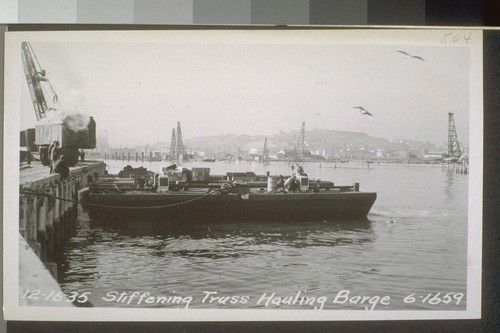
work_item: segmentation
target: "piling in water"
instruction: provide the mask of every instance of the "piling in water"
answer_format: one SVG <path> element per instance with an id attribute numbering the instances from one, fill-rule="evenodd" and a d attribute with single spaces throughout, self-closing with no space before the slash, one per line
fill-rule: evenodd
<path id="1" fill-rule="evenodd" d="M 59 175 L 50 175 L 46 177 L 28 182 L 20 186 L 19 209 L 19 233 L 46 267 L 50 267 L 55 278 L 57 278 L 55 261 L 61 256 L 63 243 L 69 239 L 77 217 L 78 205 L 78 190 L 88 186 L 90 181 L 97 175 L 103 175 L 106 167 L 104 163 L 97 163 L 71 170 L 69 177 L 62 181 Z"/>

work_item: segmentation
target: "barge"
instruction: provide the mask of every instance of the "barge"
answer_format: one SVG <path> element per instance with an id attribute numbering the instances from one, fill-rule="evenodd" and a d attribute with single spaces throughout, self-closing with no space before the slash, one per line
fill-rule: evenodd
<path id="1" fill-rule="evenodd" d="M 339 219 L 366 218 L 376 199 L 376 192 L 360 192 L 358 183 L 348 186 L 336 186 L 332 181 L 311 180 L 305 175 L 296 175 L 288 177 L 267 175 L 259 176 L 251 172 L 241 173 L 228 173 L 224 175 L 209 175 L 209 168 L 175 169 L 164 168 L 161 175 L 157 174 L 151 179 L 146 179 L 142 176 L 125 178 L 114 176 L 102 177 L 91 185 L 83 194 L 81 201 L 92 219 L 117 221 L 128 220 L 155 220 L 175 222 L 198 221 L 220 221 L 237 223 L 239 221 L 319 221 Z M 290 177 L 295 181 L 296 187 L 291 189 L 287 182 Z"/>

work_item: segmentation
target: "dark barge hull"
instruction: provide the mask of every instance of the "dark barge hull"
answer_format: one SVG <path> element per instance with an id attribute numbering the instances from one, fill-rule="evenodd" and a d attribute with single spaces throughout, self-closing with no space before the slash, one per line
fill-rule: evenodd
<path id="1" fill-rule="evenodd" d="M 171 193 L 136 192 L 112 193 L 88 193 L 84 198 L 84 207 L 88 209 L 89 215 L 92 219 L 118 221 L 129 220 L 141 221 L 146 220 L 154 220 L 175 222 L 180 221 L 205 221 L 209 222 L 220 221 L 237 223 L 239 221 L 315 221 L 362 218 L 366 217 L 376 199 L 376 193 L 351 191 L 344 192 L 338 191 L 326 191 L 317 193 L 260 193 L 238 194 L 233 193 L 209 195 L 202 193 L 179 192 Z"/>

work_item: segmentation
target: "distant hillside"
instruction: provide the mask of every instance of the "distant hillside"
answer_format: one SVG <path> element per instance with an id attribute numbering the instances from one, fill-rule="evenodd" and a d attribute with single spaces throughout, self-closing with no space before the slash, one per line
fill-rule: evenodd
<path id="1" fill-rule="evenodd" d="M 378 138 L 372 137 L 364 133 L 327 130 L 314 130 L 305 132 L 306 149 L 311 150 L 324 150 L 329 153 L 350 147 L 365 148 L 379 148 L 388 151 L 407 151 L 413 149 L 420 149 L 437 150 L 436 146 L 430 143 L 405 140 L 399 140 Z M 215 136 L 198 137 L 185 140 L 185 145 L 194 151 L 204 151 L 208 154 L 227 153 L 236 155 L 239 149 L 243 152 L 248 152 L 251 148 L 263 149 L 265 137 L 264 135 L 258 135 L 254 136 L 250 135 L 223 134 Z M 272 154 L 282 149 L 292 149 L 299 136 L 299 132 L 294 132 L 288 133 L 283 132 L 268 137 L 268 147 Z"/>

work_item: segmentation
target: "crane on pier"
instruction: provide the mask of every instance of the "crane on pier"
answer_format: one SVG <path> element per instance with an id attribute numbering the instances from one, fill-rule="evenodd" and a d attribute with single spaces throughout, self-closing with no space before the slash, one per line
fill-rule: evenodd
<path id="1" fill-rule="evenodd" d="M 38 121 L 46 117 L 48 111 L 56 110 L 56 104 L 58 101 L 58 97 L 53 87 L 46 76 L 46 72 L 41 66 L 29 42 L 21 42 L 23 67 L 31 96 L 33 106 L 35 110 L 35 114 Z"/>
<path id="2" fill-rule="evenodd" d="M 47 121 L 43 121 L 47 116 L 50 111 L 57 111 L 58 96 L 51 84 L 46 76 L 46 72 L 41 66 L 36 56 L 30 43 L 25 41 L 21 43 L 21 55 L 25 76 L 28 86 L 37 121 L 35 129 L 28 129 L 21 132 L 21 137 L 25 137 L 24 142 L 21 139 L 21 145 L 31 149 L 32 145 L 38 148 L 42 165 L 49 165 L 48 150 L 49 145 L 55 141 L 60 142 L 60 148 L 66 159 L 67 164 L 71 167 L 77 164 L 80 154 L 79 149 L 92 149 L 96 147 L 96 132 L 95 121 L 90 117 L 78 113 L 74 113 L 64 116 L 60 113 L 57 113 L 60 119 Z M 75 127 L 74 124 L 86 124 L 81 126 Z"/>

